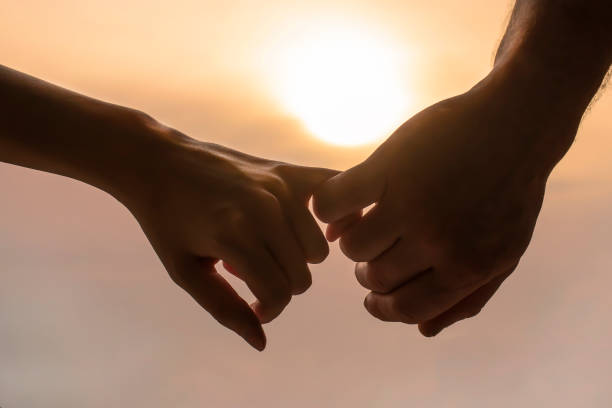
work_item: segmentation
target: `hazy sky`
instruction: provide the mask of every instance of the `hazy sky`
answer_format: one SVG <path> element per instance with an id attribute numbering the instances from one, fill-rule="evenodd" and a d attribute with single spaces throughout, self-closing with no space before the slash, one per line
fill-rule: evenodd
<path id="1" fill-rule="evenodd" d="M 3 408 L 144 406 L 153 407 L 514 407 L 518 406 L 607 407 L 611 405 L 612 325 L 611 310 L 612 166 L 611 161 L 612 97 L 607 92 L 586 117 L 575 146 L 555 172 L 532 245 L 519 268 L 479 317 L 455 326 L 434 339 L 423 339 L 414 327 L 377 322 L 361 306 L 365 292 L 354 280 L 351 264 L 334 245 L 330 259 L 314 269 L 314 288 L 294 300 L 281 317 L 266 327 L 270 345 L 259 354 L 214 321 L 170 281 L 135 221 L 122 206 L 101 192 L 71 180 L 0 164 L 0 383 L 0 404 Z M 66 1 L 0 1 L 1 63 L 101 99 L 141 109 L 194 137 L 223 144 L 258 155 L 296 162 L 345 169 L 367 156 L 378 143 L 357 147 L 336 147 L 316 139 L 306 117 L 295 110 L 278 84 L 292 76 L 286 63 L 308 47 L 309 33 L 320 32 L 347 39 L 361 31 L 363 42 L 372 37 L 397 60 L 395 92 L 386 103 L 367 99 L 360 108 L 387 106 L 398 124 L 434 101 L 467 90 L 487 72 L 512 3 L 504 0 L 356 1 Z M 350 129 L 358 118 L 341 111 L 341 120 L 329 126 Z M 395 112 L 391 99 L 399 97 L 405 104 Z"/>

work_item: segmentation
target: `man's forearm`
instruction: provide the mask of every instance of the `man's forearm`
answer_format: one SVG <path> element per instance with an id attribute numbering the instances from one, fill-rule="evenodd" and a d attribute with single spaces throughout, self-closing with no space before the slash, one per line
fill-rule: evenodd
<path id="1" fill-rule="evenodd" d="M 509 26 L 498 51 L 492 73 L 484 82 L 503 89 L 503 104 L 516 115 L 517 127 L 521 122 L 543 127 L 539 139 L 529 141 L 540 145 L 535 149 L 541 156 L 549 154 L 547 165 L 552 168 L 565 153 L 573 141 L 578 126 L 586 109 L 601 85 L 612 62 L 612 2 L 608 0 L 517 0 Z"/>
<path id="2" fill-rule="evenodd" d="M 0 161 L 62 175 L 83 181 L 112 193 L 114 189 L 123 189 L 122 185 L 129 183 L 129 179 L 143 162 L 143 155 L 153 154 L 154 149 L 148 147 L 159 142 L 146 136 L 154 132 L 143 131 L 146 120 L 143 114 L 132 110 L 92 99 L 47 83 L 0 65 L 0 109 L 2 120 L 0 124 Z"/>
<path id="3" fill-rule="evenodd" d="M 582 56 L 599 57 L 607 60 L 609 65 L 612 58 L 612 3 L 608 0 L 517 0 L 512 15 L 509 25 L 498 50 L 496 61 L 504 57 L 506 53 L 520 45 L 529 47 L 541 57 L 564 59 L 569 56 L 575 56 L 576 52 L 580 52 Z"/>
<path id="4" fill-rule="evenodd" d="M 533 71 L 540 70 L 544 75 L 539 79 L 545 85 L 553 84 L 562 92 L 572 87 L 578 88 L 587 94 L 592 94 L 599 86 L 612 61 L 612 3 L 608 0 L 518 0 L 508 27 L 496 56 L 496 66 L 506 63 L 510 59 L 520 60 L 524 65 L 529 65 Z"/>

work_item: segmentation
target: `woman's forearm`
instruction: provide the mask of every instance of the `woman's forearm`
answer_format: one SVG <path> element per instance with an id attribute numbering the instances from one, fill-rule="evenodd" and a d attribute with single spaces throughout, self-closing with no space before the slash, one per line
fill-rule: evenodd
<path id="1" fill-rule="evenodd" d="M 146 167 L 163 141 L 163 132 L 145 131 L 148 126 L 156 126 L 155 122 L 141 112 L 96 100 L 45 82 L 0 65 L 0 108 L 3 117 L 0 127 L 0 161 L 66 176 L 88 183 L 117 196 L 121 191 L 142 178 L 136 177 L 137 173 L 147 171 Z"/>
<path id="2" fill-rule="evenodd" d="M 80 180 L 108 192 L 124 204 L 137 220 L 171 277 L 223 325 L 236 332 L 257 349 L 263 350 L 266 340 L 261 324 L 277 317 L 294 295 L 306 291 L 312 280 L 307 262 L 322 262 L 329 250 L 325 238 L 306 205 L 315 187 L 338 172 L 329 169 L 311 168 L 257 158 L 220 146 L 197 141 L 157 122 L 141 112 L 91 99 L 0 66 L 0 161 L 58 174 Z M 220 259 L 232 266 L 231 270 L 247 284 L 257 301 L 250 306 L 215 269 L 215 262 Z"/>

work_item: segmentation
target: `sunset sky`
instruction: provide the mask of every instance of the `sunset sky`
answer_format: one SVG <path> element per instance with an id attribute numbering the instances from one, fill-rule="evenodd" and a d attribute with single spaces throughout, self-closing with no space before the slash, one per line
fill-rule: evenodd
<path id="1" fill-rule="evenodd" d="M 268 348 L 260 354 L 222 327 L 172 283 L 130 213 L 105 193 L 64 178 L 0 163 L 0 407 L 222 407 L 277 408 L 348 407 L 515 407 L 519 406 L 606 407 L 611 405 L 612 327 L 610 286 L 612 265 L 612 95 L 604 93 L 586 116 L 573 149 L 554 172 L 533 242 L 519 267 L 479 317 L 452 327 L 433 340 L 421 337 L 415 327 L 378 322 L 361 306 L 366 292 L 354 280 L 353 267 L 334 244 L 328 261 L 313 268 L 313 289 L 294 299 L 282 316 L 267 326 Z M 234 1 L 0 1 L 0 63 L 94 97 L 141 110 L 195 138 L 222 144 L 255 155 L 303 164 L 345 169 L 363 160 L 397 126 L 433 102 L 466 91 L 487 73 L 513 2 L 504 0 Z"/>

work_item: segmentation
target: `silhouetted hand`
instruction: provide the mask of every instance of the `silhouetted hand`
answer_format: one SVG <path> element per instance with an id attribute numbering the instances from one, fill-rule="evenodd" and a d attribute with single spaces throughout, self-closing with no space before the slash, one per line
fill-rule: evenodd
<path id="1" fill-rule="evenodd" d="M 528 108 L 515 105 L 509 98 L 512 93 L 500 90 L 495 84 L 480 85 L 465 94 L 436 104 L 409 120 L 363 163 L 330 179 L 314 195 L 314 209 L 321 220 L 331 223 L 326 234 L 331 241 L 341 236 L 342 252 L 357 263 L 355 272 L 359 283 L 372 292 L 365 298 L 365 306 L 372 315 L 383 320 L 417 324 L 424 335 L 431 336 L 457 321 L 476 315 L 516 267 L 530 241 L 541 206 L 549 172 L 560 156 L 559 151 L 536 142 L 535 133 L 557 132 L 560 139 L 576 132 L 576 125 L 566 126 L 559 119 L 555 127 L 544 121 L 519 122 L 517 118 L 529 118 L 521 113 Z M 372 203 L 377 204 L 361 218 L 354 215 Z"/>
<path id="2" fill-rule="evenodd" d="M 607 0 L 577 1 L 541 1 L 517 0 L 511 19 L 496 56 L 494 67 L 485 79 L 467 93 L 435 105 L 410 119 L 364 163 L 329 180 L 315 195 L 315 210 L 323 221 L 331 222 L 326 234 L 329 240 L 342 236 L 341 247 L 350 258 L 357 261 L 356 274 L 360 283 L 371 291 L 364 304 L 371 314 L 383 320 L 418 323 L 422 333 L 430 336 L 461 319 L 476 315 L 516 266 L 528 245 L 540 210 L 549 173 L 571 146 L 584 113 L 606 77 L 612 62 L 612 3 Z M 360 211 L 373 202 L 377 205 L 362 218 Z"/>
<path id="3" fill-rule="evenodd" d="M 303 293 L 312 284 L 307 262 L 322 262 L 328 254 L 328 246 L 322 232 L 306 206 L 315 187 L 338 172 L 332 170 L 297 166 L 253 157 L 214 144 L 199 142 L 163 125 L 142 112 L 92 99 L 61 88 L 0 65 L 0 87 L 5 97 L 0 99 L 0 105 L 5 113 L 0 129 L 0 161 L 66 176 L 106 191 L 126 206 L 137 219 L 171 277 L 222 324 L 240 335 L 256 348 L 264 349 L 266 340 L 261 325 L 277 317 L 295 294 Z M 258 300 L 250 307 L 216 271 L 215 264 L 222 259 L 230 271 L 245 282 Z"/>
<path id="4" fill-rule="evenodd" d="M 216 145 L 198 142 L 167 128 L 171 142 L 147 167 L 146 179 L 122 200 L 139 222 L 173 280 L 184 289 L 222 324 L 240 335 L 253 346 L 261 350 L 265 345 L 265 337 L 261 325 L 279 315 L 294 294 L 300 294 L 310 286 L 312 279 L 306 262 L 319 263 L 328 255 L 328 245 L 319 227 L 306 206 L 314 187 L 338 172 L 326 169 L 303 167 L 256 158 Z M 250 307 L 214 269 L 218 259 L 230 265 L 228 269 L 246 283 L 258 300 Z"/>

